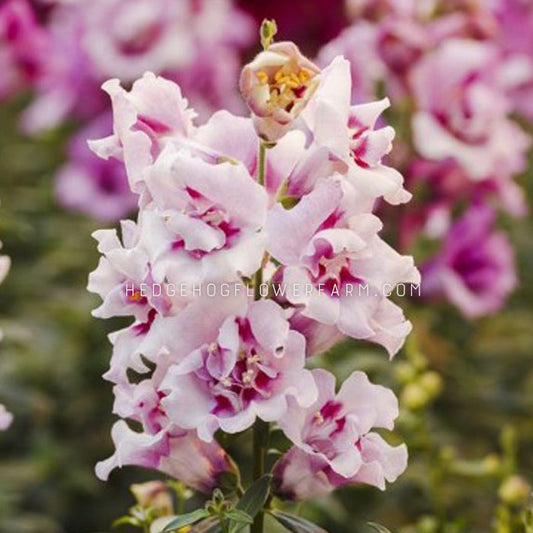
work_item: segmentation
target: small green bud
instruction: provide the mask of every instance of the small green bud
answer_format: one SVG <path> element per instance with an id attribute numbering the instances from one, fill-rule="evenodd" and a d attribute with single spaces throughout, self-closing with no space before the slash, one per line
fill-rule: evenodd
<path id="1" fill-rule="evenodd" d="M 499 489 L 499 497 L 505 504 L 516 506 L 522 505 L 526 503 L 531 493 L 531 487 L 524 478 L 518 475 L 513 475 L 504 480 Z"/>
<path id="2" fill-rule="evenodd" d="M 416 382 L 407 385 L 403 390 L 401 394 L 401 404 L 406 408 L 410 410 L 420 410 L 428 404 L 429 398 L 427 391 Z"/>
<path id="3" fill-rule="evenodd" d="M 418 523 L 418 531 L 421 533 L 436 533 L 439 527 L 439 523 L 437 519 L 433 516 L 428 516 L 421 517 Z"/>
<path id="4" fill-rule="evenodd" d="M 261 42 L 264 49 L 267 50 L 271 45 L 278 30 L 275 20 L 270 20 L 266 19 L 262 22 L 260 30 Z"/>
<path id="5" fill-rule="evenodd" d="M 419 379 L 419 383 L 426 391 L 431 398 L 435 398 L 441 393 L 443 386 L 443 382 L 441 376 L 437 372 L 433 371 L 426 371 Z"/>
<path id="6" fill-rule="evenodd" d="M 395 375 L 399 382 L 405 385 L 411 382 L 416 378 L 417 372 L 413 365 L 408 362 L 403 361 L 395 365 Z"/>
<path id="7" fill-rule="evenodd" d="M 494 475 L 498 474 L 501 470 L 502 464 L 501 458 L 496 454 L 488 454 L 483 460 L 483 466 L 486 471 L 489 475 Z"/>

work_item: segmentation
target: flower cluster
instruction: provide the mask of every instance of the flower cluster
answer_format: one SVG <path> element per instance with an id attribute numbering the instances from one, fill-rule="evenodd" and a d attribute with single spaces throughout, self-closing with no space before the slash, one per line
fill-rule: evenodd
<path id="1" fill-rule="evenodd" d="M 421 292 L 428 297 L 444 296 L 470 318 L 494 312 L 502 306 L 515 284 L 512 250 L 504 235 L 494 233 L 491 226 L 498 209 L 517 217 L 527 211 L 523 192 L 513 179 L 526 169 L 526 156 L 530 143 L 529 137 L 510 116 L 514 113 L 529 113 L 533 83 L 532 41 L 531 34 L 533 11 L 530 3 L 517 0 L 497 0 L 489 2 L 471 2 L 464 0 L 407 1 L 403 2 L 352 0 L 347 3 L 353 24 L 322 49 L 317 60 L 319 64 L 327 64 L 335 55 L 342 53 L 351 60 L 354 99 L 362 101 L 384 91 L 395 103 L 393 111 L 387 118 L 401 133 L 392 156 L 395 166 L 403 171 L 416 200 L 396 218 L 398 247 L 403 250 L 414 248 L 421 236 L 441 243 L 444 250 L 428 260 L 427 270 L 449 272 L 449 276 L 427 276 Z M 492 249 L 496 241 L 500 243 L 501 260 L 494 261 L 492 253 L 479 252 L 480 238 L 482 250 Z M 461 261 L 450 261 L 450 247 L 461 246 Z M 458 238 L 462 244 L 449 244 Z M 450 289 L 451 278 L 455 289 Z"/>
<path id="2" fill-rule="evenodd" d="M 100 89 L 101 84 L 110 77 L 117 77 L 130 84 L 149 69 L 178 82 L 187 93 L 201 117 L 205 118 L 213 111 L 222 107 L 241 112 L 243 106 L 237 95 L 237 77 L 241 63 L 240 53 L 250 43 L 254 29 L 253 20 L 232 5 L 232 0 L 143 0 L 81 0 L 76 2 L 31 0 L 5 0 L 0 7 L 0 63 L 3 72 L 0 84 L 0 100 L 28 88 L 34 92 L 34 97 L 22 117 L 22 128 L 29 133 L 36 133 L 74 119 L 86 125 L 73 140 L 68 151 L 68 162 L 57 176 L 56 187 L 58 200 L 65 206 L 104 220 L 117 220 L 133 211 L 132 196 L 127 187 L 123 170 L 117 165 L 96 163 L 83 141 L 89 136 L 102 135 L 110 118 L 106 115 L 107 101 Z"/>
<path id="3" fill-rule="evenodd" d="M 392 429 L 399 410 L 393 392 L 371 383 L 363 373 L 353 373 L 336 396 L 334 377 L 325 372 L 306 370 L 306 358 L 324 350 L 345 336 L 377 343 L 394 356 L 412 328 L 399 307 L 386 297 L 385 285 L 421 282 L 412 258 L 400 255 L 380 237 L 382 222 L 372 211 L 379 200 L 396 206 L 411 199 L 400 174 L 381 161 L 391 148 L 394 130 L 376 124 L 389 103 L 385 100 L 353 106 L 349 61 L 337 56 L 323 71 L 301 54 L 293 42 L 272 43 L 266 38 L 265 49 L 243 70 L 240 87 L 253 115 L 245 118 L 220 110 L 201 126 L 195 124 L 195 115 L 177 84 L 148 72 L 127 91 L 114 79 L 103 85 L 113 103 L 113 134 L 90 144 L 98 155 L 122 160 L 132 192 L 139 197 L 138 221 L 123 221 L 121 239 L 113 229 L 94 233 L 102 258 L 89 279 L 89 290 L 101 296 L 102 304 L 93 312 L 96 317 L 131 316 L 134 323 L 110 336 L 114 354 L 105 378 L 114 384 L 116 414 L 121 418 L 112 431 L 117 452 L 96 468 L 104 480 L 115 466 L 137 465 L 159 469 L 202 491 L 211 491 L 223 475 L 237 468 L 215 439 L 216 432 L 239 433 L 258 422 L 279 424 L 294 446 L 275 467 L 278 495 L 295 499 L 315 497 L 349 483 L 366 483 L 382 488 L 406 469 L 406 447 L 392 447 L 372 429 Z M 368 288 L 362 294 L 341 291 L 347 283 Z M 173 290 L 182 285 L 213 288 L 211 292 Z M 141 431 L 133 431 L 125 420 L 136 422 Z M 299 283 L 306 288 L 299 292 L 289 288 Z"/>

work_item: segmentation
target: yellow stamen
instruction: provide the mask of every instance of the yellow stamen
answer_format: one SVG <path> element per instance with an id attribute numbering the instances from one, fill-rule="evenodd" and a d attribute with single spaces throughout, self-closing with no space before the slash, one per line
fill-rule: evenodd
<path id="1" fill-rule="evenodd" d="M 258 73 L 257 71 L 257 76 L 261 84 L 267 84 L 269 80 L 268 75 L 267 73 L 263 71 L 259 71 Z"/>
<path id="2" fill-rule="evenodd" d="M 143 297 L 141 294 L 140 290 L 136 290 L 134 293 L 128 296 L 129 300 L 136 303 L 141 301 Z"/>

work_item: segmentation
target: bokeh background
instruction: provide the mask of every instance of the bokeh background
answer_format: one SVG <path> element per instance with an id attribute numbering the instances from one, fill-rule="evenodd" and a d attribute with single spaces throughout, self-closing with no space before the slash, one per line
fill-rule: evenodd
<path id="1" fill-rule="evenodd" d="M 111 530 L 111 523 L 134 503 L 128 485 L 157 477 L 154 473 L 131 468 L 115 473 L 107 484 L 96 480 L 93 464 L 111 454 L 112 386 L 100 378 L 108 367 L 111 349 L 105 336 L 123 323 L 98 321 L 89 315 L 98 299 L 85 290 L 88 273 L 96 266 L 98 255 L 91 233 L 133 213 L 120 170 L 102 166 L 78 141 L 110 132 L 109 102 L 98 86 L 109 77 L 120 77 L 126 85 L 150 68 L 177 80 L 203 117 L 221 106 L 244 112 L 237 93 L 238 68 L 258 50 L 257 28 L 264 16 L 278 20 L 279 38 L 295 40 L 310 57 L 316 57 L 327 43 L 360 24 L 384 29 L 399 19 L 421 26 L 449 14 L 462 19 L 461 38 L 496 43 L 501 51 L 533 61 L 533 50 L 526 33 L 507 33 L 502 29 L 515 10 L 533 35 L 533 3 L 527 0 L 503 2 L 455 0 L 436 2 L 430 15 L 415 10 L 433 2 L 306 0 L 226 3 L 205 14 L 218 1 L 86 0 L 58 2 L 0 1 L 0 143 L 0 239 L 13 267 L 0 289 L 0 324 L 5 336 L 0 347 L 0 401 L 15 415 L 11 427 L 0 435 L 0 533 L 93 533 Z M 344 489 L 331 498 L 303 506 L 301 513 L 322 523 L 330 533 L 364 533 L 370 520 L 386 525 L 393 533 L 530 533 L 520 517 L 529 504 L 528 480 L 533 481 L 533 238 L 532 210 L 513 217 L 499 209 L 497 224 L 513 246 L 518 283 L 496 311 L 472 319 L 453 303 L 431 299 L 401 300 L 414 325 L 414 333 L 391 365 L 380 348 L 349 341 L 313 361 L 343 377 L 358 368 L 398 392 L 404 406 L 398 430 L 411 451 L 409 471 L 385 493 L 362 487 Z M 374 88 L 376 96 L 388 95 L 394 101 L 390 119 L 398 130 L 398 141 L 391 158 L 405 169 L 411 134 L 394 108 L 406 100 L 397 83 L 401 77 L 393 64 Z M 443 246 L 444 235 L 430 240 L 422 224 L 415 224 L 406 246 L 422 265 Z M 411 31 L 395 28 L 391 35 L 396 61 L 415 62 L 420 51 Z M 509 177 L 524 191 L 526 204 L 533 205 L 533 159 Z M 422 211 L 442 194 L 406 175 L 415 195 L 414 206 Z M 170 41 L 157 52 L 155 26 L 142 23 L 160 17 L 177 20 L 165 38 Z M 454 218 L 480 198 L 469 192 L 447 198 Z M 506 113 L 528 135 L 533 134 L 527 111 L 518 104 Z M 363 66 L 372 63 L 367 43 L 360 38 L 348 52 Z M 245 462 L 250 443 L 237 439 L 232 451 Z M 140 11 L 114 26 L 134 3 Z M 527 80 L 520 87 L 520 104 L 527 100 Z M 101 59 L 118 51 L 122 55 L 115 62 Z M 397 243 L 398 235 L 392 230 L 388 238 Z M 390 220 L 389 228 L 398 228 L 398 220 Z"/>

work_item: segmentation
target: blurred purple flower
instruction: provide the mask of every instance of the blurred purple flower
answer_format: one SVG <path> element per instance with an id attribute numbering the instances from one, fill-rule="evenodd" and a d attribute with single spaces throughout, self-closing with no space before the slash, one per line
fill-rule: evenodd
<path id="1" fill-rule="evenodd" d="M 422 296 L 427 297 L 442 297 L 456 305 L 466 317 L 475 318 L 498 311 L 516 285 L 516 278 L 513 251 L 506 235 L 493 230 L 495 212 L 487 205 L 476 205 L 469 208 L 465 214 L 452 226 L 439 253 L 422 267 Z"/>
<path id="2" fill-rule="evenodd" d="M 130 191 L 127 176 L 122 162 L 112 158 L 106 161 L 101 159 L 91 152 L 87 144 L 87 139 L 100 137 L 111 129 L 112 119 L 110 115 L 105 114 L 97 118 L 81 131 L 71 140 L 68 150 L 69 160 L 60 170 L 56 177 L 56 191 L 59 202 L 65 207 L 85 213 L 99 220 L 115 220 L 125 217 L 133 211 L 137 204 L 137 196 Z"/>
<path id="3" fill-rule="evenodd" d="M 24 0 L 9 0 L 0 7 L 0 68 L 2 72 L 0 79 L 0 100 L 9 97 L 17 91 L 31 85 L 39 75 L 40 67 L 45 57 L 47 50 L 47 39 L 46 34 L 39 24 L 30 5 Z"/>

